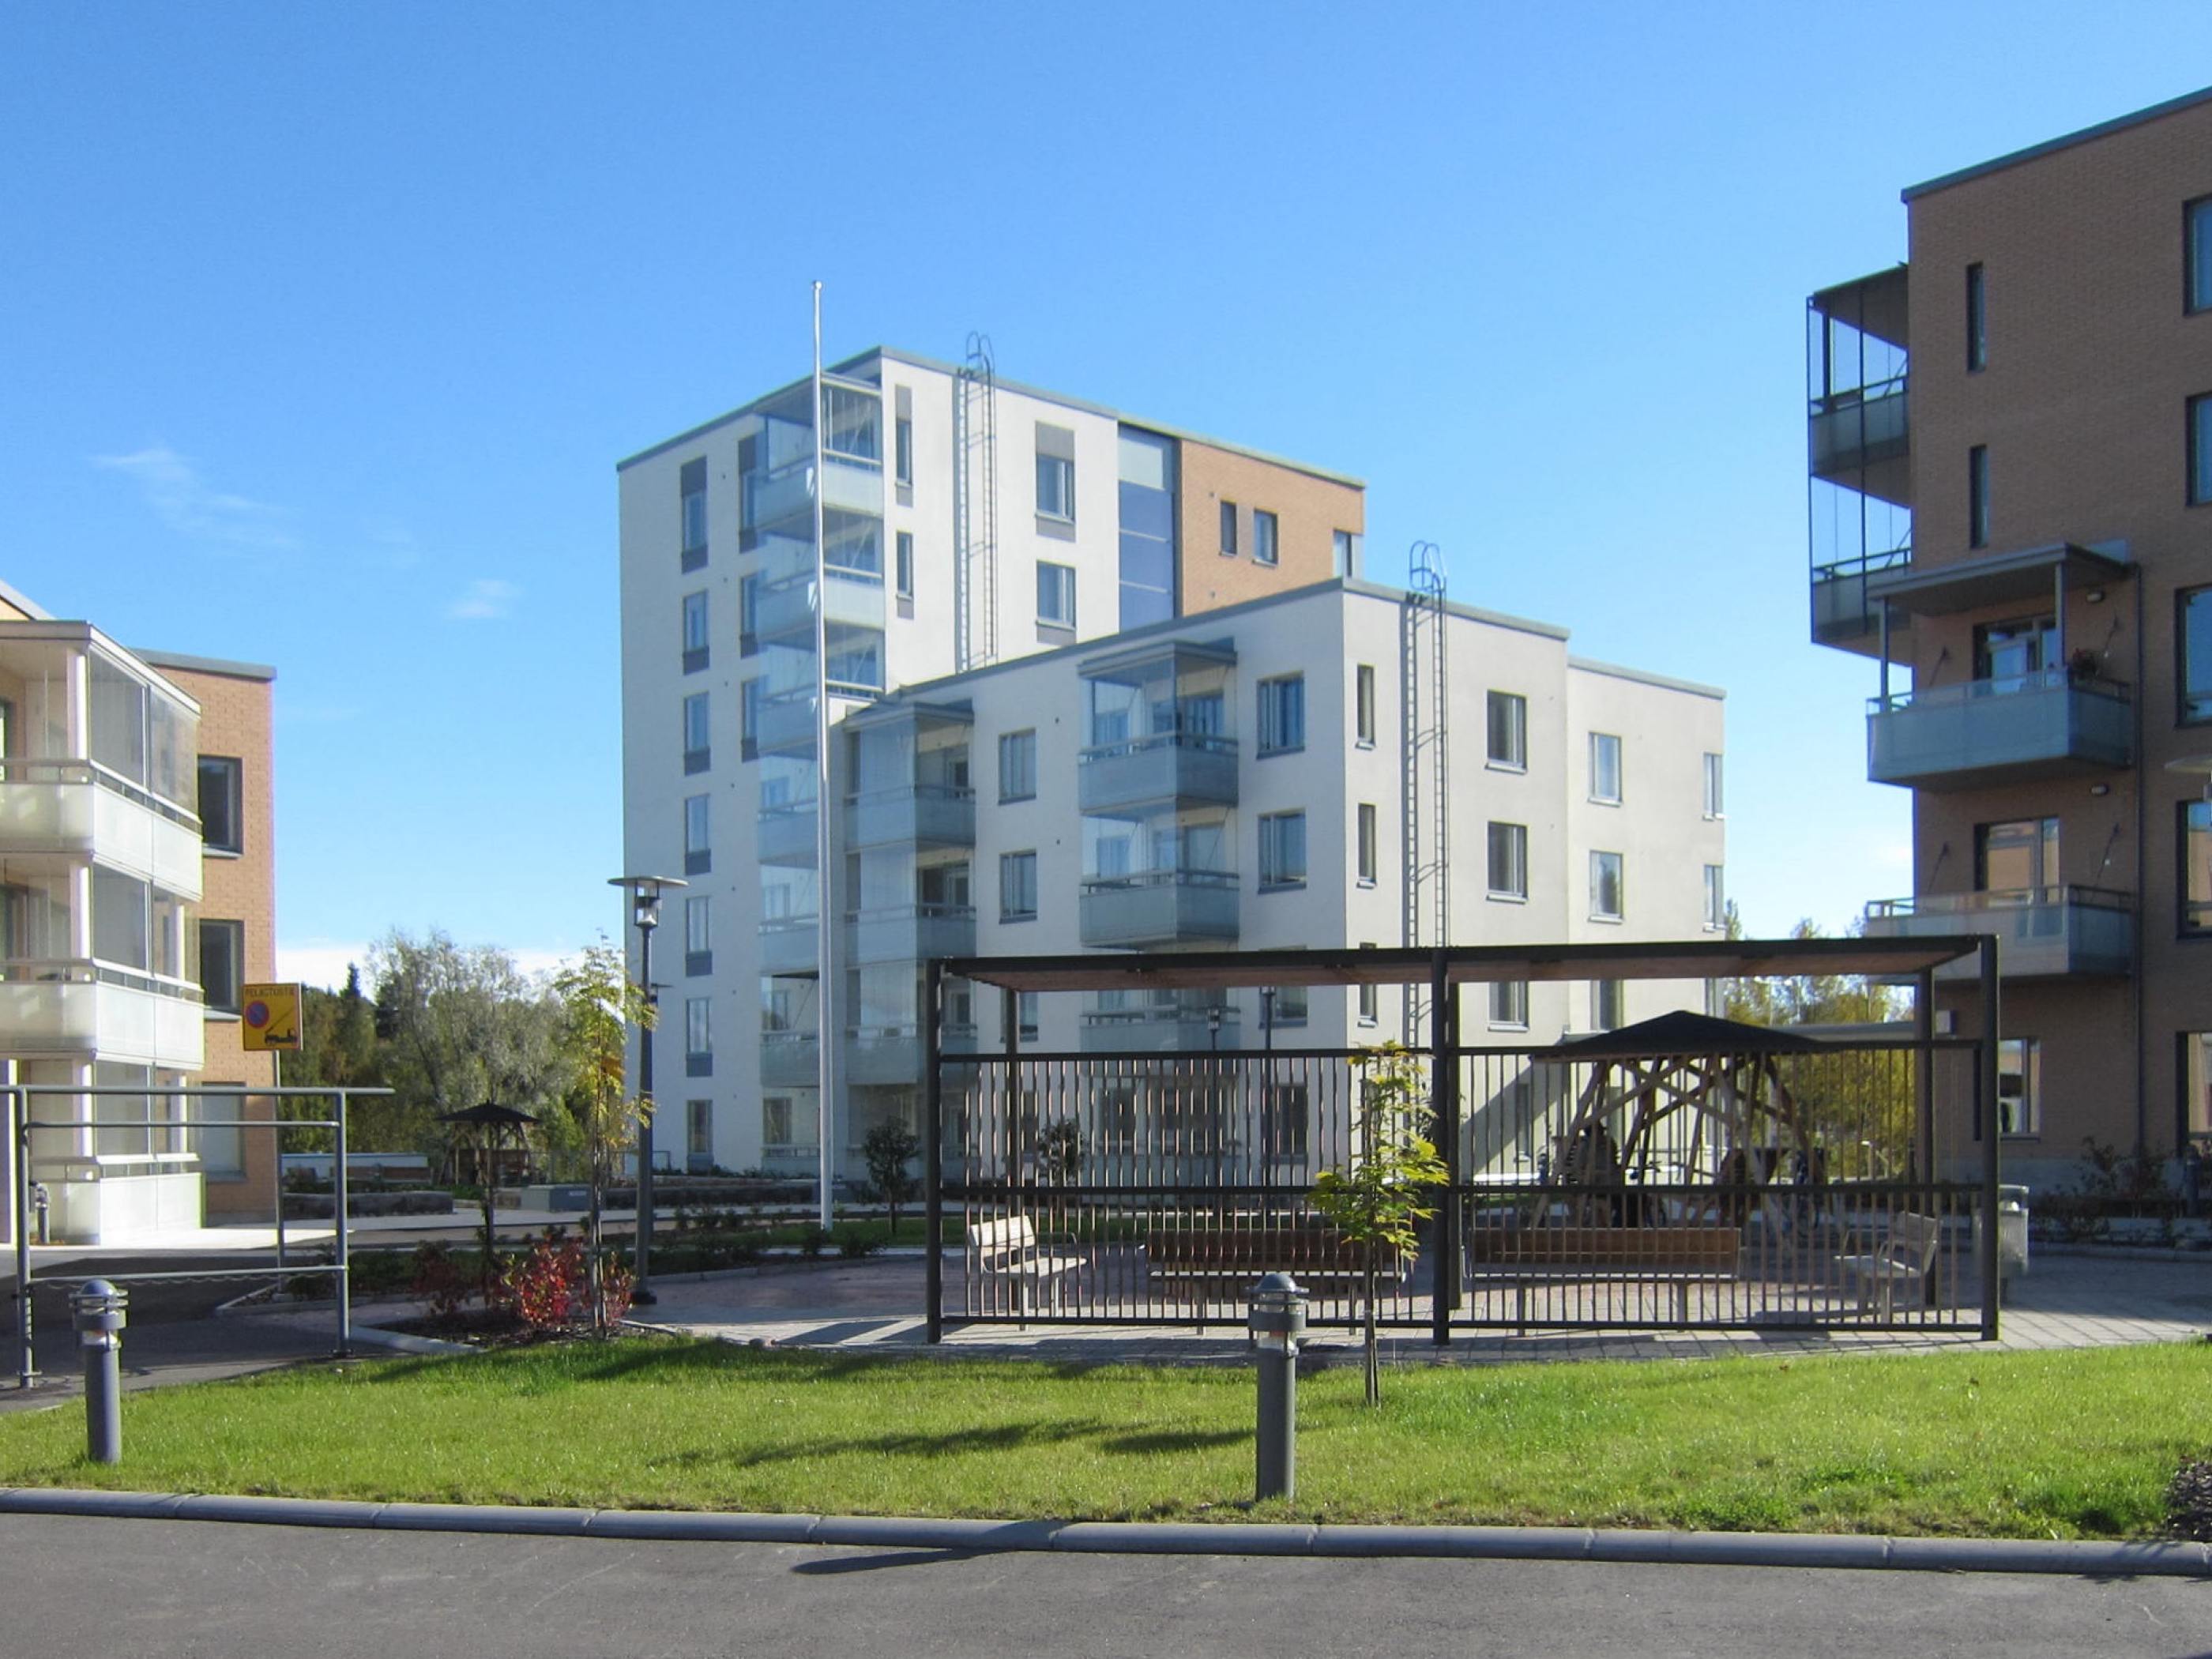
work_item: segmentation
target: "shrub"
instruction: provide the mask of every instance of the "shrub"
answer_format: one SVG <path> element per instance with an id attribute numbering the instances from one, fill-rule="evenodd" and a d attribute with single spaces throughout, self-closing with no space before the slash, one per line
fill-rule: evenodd
<path id="1" fill-rule="evenodd" d="M 426 1302 L 432 1318 L 443 1322 L 454 1320 L 474 1285 L 476 1275 L 457 1258 L 448 1244 L 427 1241 L 416 1246 L 412 1260 L 413 1271 L 409 1285 L 410 1294 Z"/>
<path id="2" fill-rule="evenodd" d="M 582 1243 L 574 1240 L 558 1241 L 549 1232 L 509 1267 L 501 1280 L 520 1318 L 533 1329 L 562 1328 L 589 1322 L 590 1316 L 588 1271 Z"/>
<path id="3" fill-rule="evenodd" d="M 809 1259 L 818 1259 L 832 1241 L 832 1235 L 829 1230 L 816 1224 L 810 1224 L 799 1233 L 799 1248 L 802 1255 Z"/>
<path id="4" fill-rule="evenodd" d="M 861 1224 L 850 1224 L 836 1230 L 836 1241 L 840 1256 L 846 1259 L 860 1259 L 873 1255 L 884 1249 L 884 1240 L 870 1228 Z"/>

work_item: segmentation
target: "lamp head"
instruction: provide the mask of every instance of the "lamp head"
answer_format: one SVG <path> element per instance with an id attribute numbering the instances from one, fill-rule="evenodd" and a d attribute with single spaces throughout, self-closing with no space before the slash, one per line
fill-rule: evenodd
<path id="1" fill-rule="evenodd" d="M 628 875 L 610 879 L 609 884 L 624 888 L 631 896 L 633 924 L 641 932 L 650 932 L 658 925 L 660 901 L 665 891 L 686 886 L 688 883 L 679 878 L 647 875 Z"/>

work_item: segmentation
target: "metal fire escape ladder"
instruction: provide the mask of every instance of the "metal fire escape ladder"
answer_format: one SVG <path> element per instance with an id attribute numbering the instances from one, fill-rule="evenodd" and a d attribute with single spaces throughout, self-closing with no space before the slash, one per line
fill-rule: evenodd
<path id="1" fill-rule="evenodd" d="M 955 563 L 955 639 L 957 670 L 963 672 L 996 661 L 998 654 L 998 499 L 996 488 L 995 372 L 990 340 L 979 331 L 969 333 L 963 365 L 956 372 Z"/>
<path id="2" fill-rule="evenodd" d="M 1449 943 L 1448 724 L 1448 646 L 1445 625 L 1445 575 L 1441 550 L 1432 542 L 1420 541 L 1409 550 L 1409 579 L 1401 613 L 1401 690 L 1403 845 L 1401 944 L 1409 947 Z M 1405 988 L 1404 1042 L 1410 1048 L 1426 1043 L 1431 987 L 1425 977 Z"/>

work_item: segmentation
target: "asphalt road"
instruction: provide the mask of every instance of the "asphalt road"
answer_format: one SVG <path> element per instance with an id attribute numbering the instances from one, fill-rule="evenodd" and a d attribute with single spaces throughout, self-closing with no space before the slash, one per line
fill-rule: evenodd
<path id="1" fill-rule="evenodd" d="M 471 1659 L 753 1655 L 830 1659 L 894 1653 L 908 1659 L 961 1656 L 1363 1656 L 1620 1655 L 1813 1659 L 1836 1655 L 2177 1656 L 2212 1654 L 2212 1582 L 1559 1563 L 964 1553 L 390 1532 L 0 1516 L 0 1656 L 314 1655 L 319 1659 L 464 1654 Z"/>

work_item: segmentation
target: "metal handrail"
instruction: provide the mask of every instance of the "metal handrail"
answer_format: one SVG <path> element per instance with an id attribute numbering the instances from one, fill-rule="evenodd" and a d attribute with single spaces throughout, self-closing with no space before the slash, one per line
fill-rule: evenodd
<path id="1" fill-rule="evenodd" d="M 2136 896 L 2124 891 L 2067 884 L 2036 887 L 1933 895 L 1869 902 L 1866 914 L 1871 918 L 1981 913 L 2075 905 L 2132 913 Z"/>
<path id="2" fill-rule="evenodd" d="M 1165 871 L 1137 872 L 1110 877 L 1088 877 L 1083 880 L 1083 892 L 1090 893 L 1129 890 L 1170 885 L 1212 889 L 1236 888 L 1240 884 L 1240 877 L 1234 872 L 1179 869 Z"/>
<path id="3" fill-rule="evenodd" d="M 1237 738 L 1217 733 L 1176 731 L 1146 735 L 1111 743 L 1087 746 L 1080 751 L 1079 759 L 1084 763 L 1170 747 L 1188 749 L 1200 752 L 1236 755 L 1239 747 Z"/>
<path id="4" fill-rule="evenodd" d="M 1987 699 L 2056 690 L 2078 690 L 2124 703 L 2131 701 L 2132 688 L 2129 684 L 2093 674 L 2078 675 L 2067 667 L 2052 667 L 2021 673 L 1964 681 L 1951 685 L 1894 692 L 1886 698 L 1879 696 L 1868 700 L 1870 714 L 1894 714 L 1913 707 L 1943 707 L 1966 704 Z"/>

